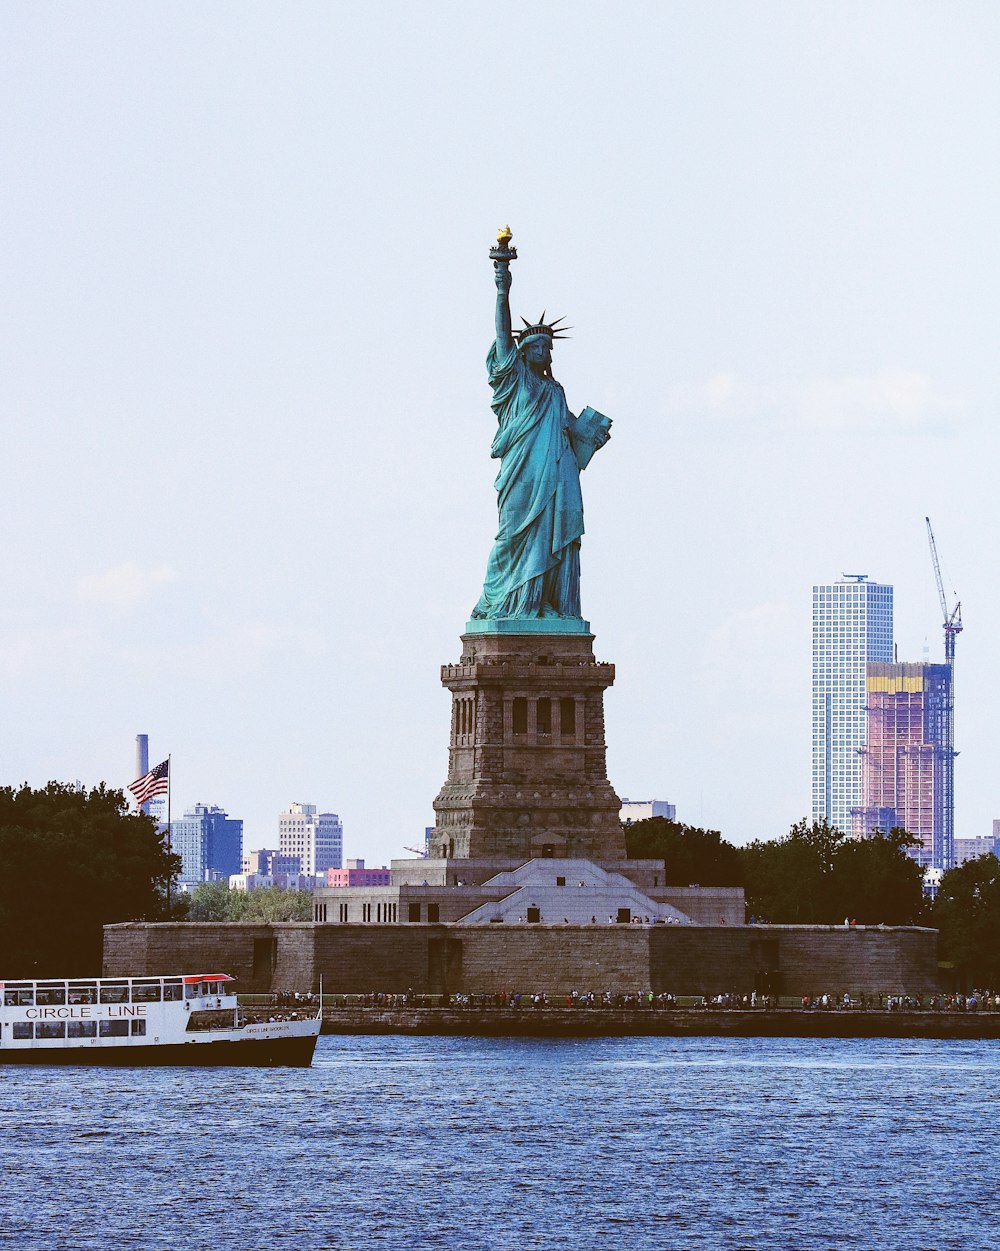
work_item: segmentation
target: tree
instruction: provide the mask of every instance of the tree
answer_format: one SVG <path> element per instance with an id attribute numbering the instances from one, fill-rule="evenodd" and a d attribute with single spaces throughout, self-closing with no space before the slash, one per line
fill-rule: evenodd
<path id="1" fill-rule="evenodd" d="M 748 912 L 758 919 L 775 924 L 813 924 L 831 921 L 831 884 L 835 849 L 841 838 L 840 832 L 823 821 L 810 825 L 803 819 L 792 826 L 788 835 L 779 840 L 758 840 L 739 850 L 744 868 Z"/>
<path id="2" fill-rule="evenodd" d="M 233 906 L 230 896 L 237 892 L 230 892 L 228 884 L 223 882 L 201 882 L 190 893 L 189 902 L 188 919 L 194 921 L 227 921 L 240 918 L 232 916 Z"/>
<path id="3" fill-rule="evenodd" d="M 908 925 L 925 921 L 926 907 L 923 891 L 923 872 L 919 864 L 906 851 L 907 847 L 919 846 L 919 841 L 900 828 L 894 828 L 884 835 L 878 834 L 868 838 L 844 840 L 837 848 L 834 857 L 833 884 L 834 920 L 846 915 L 862 924 Z"/>
<path id="4" fill-rule="evenodd" d="M 197 885 L 192 893 L 188 919 L 195 921 L 240 921 L 269 923 L 312 919 L 313 910 L 311 893 L 307 891 L 269 887 L 246 891 L 231 890 L 223 882 L 208 882 Z"/>
<path id="5" fill-rule="evenodd" d="M 44 789 L 0 787 L 0 960 L 0 975 L 9 978 L 85 976 L 100 975 L 102 965 L 103 925 L 116 922 L 167 919 L 167 887 L 180 870 L 180 857 L 170 854 L 153 818 L 129 811 L 123 792 L 101 785 L 89 791 L 51 781 Z"/>
<path id="6" fill-rule="evenodd" d="M 934 923 L 939 927 L 942 958 L 955 962 L 964 984 L 986 988 L 1000 987 L 1000 860 L 992 853 L 963 863 L 943 875 L 933 910 Z"/>
<path id="7" fill-rule="evenodd" d="M 689 826 L 661 817 L 655 817 L 624 825 L 627 854 L 630 859 L 663 859 L 665 866 L 664 885 L 737 886 L 743 884 L 743 870 L 737 847 L 723 840 L 719 832 Z"/>
<path id="8" fill-rule="evenodd" d="M 785 838 L 768 841 L 758 840 L 739 851 L 744 864 L 748 912 L 771 924 L 835 924 L 848 917 L 864 924 L 913 924 L 923 917 L 922 874 L 919 866 L 905 851 L 916 842 L 904 830 L 894 829 L 888 835 L 859 840 L 849 839 L 825 821 L 809 823 L 804 819 L 794 824 Z"/>
<path id="9" fill-rule="evenodd" d="M 243 918 L 248 921 L 272 922 L 297 921 L 311 921 L 313 916 L 313 900 L 311 892 L 306 890 L 284 889 L 277 887 L 269 887 L 246 892 L 246 906 Z"/>

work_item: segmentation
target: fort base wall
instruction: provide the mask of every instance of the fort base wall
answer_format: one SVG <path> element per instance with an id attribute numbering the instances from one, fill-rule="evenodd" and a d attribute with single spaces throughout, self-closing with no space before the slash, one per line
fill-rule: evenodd
<path id="1" fill-rule="evenodd" d="M 937 931 L 912 927 L 892 929 L 779 926 L 598 926 L 534 925 L 472 926 L 421 924 L 383 926 L 300 922 L 268 925 L 237 923 L 124 923 L 105 927 L 104 975 L 111 976 L 225 972 L 237 977 L 242 991 L 318 990 L 320 976 L 328 993 L 490 993 L 502 990 L 562 994 L 572 991 L 667 992 L 677 995 L 764 992 L 784 995 L 929 993 L 938 989 Z"/>

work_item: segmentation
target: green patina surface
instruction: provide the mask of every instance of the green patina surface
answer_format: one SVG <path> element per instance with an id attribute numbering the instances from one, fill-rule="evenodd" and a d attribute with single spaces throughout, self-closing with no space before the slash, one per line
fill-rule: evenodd
<path id="1" fill-rule="evenodd" d="M 471 619 L 466 623 L 465 634 L 523 635 L 527 634 L 550 635 L 591 635 L 590 621 L 582 619 L 545 617 L 539 618 L 499 618 Z"/>
<path id="2" fill-rule="evenodd" d="M 495 484 L 498 495 L 499 530 L 487 564 L 483 592 L 473 612 L 468 632 L 590 633 L 580 611 L 580 546 L 585 524 L 579 474 L 609 437 L 611 420 L 589 407 L 577 417 L 569 410 L 563 389 L 551 373 L 551 348 L 560 332 L 542 316 L 514 336 L 509 306 L 510 262 L 516 257 L 506 228 L 493 252 L 497 290 L 496 338 L 487 355 L 487 369 L 498 426 L 490 454 L 501 463 Z M 519 629 L 501 624 L 515 621 Z"/>

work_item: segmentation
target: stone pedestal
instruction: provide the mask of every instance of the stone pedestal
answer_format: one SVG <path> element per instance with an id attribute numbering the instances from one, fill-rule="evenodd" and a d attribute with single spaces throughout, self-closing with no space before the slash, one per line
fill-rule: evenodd
<path id="1" fill-rule="evenodd" d="M 429 852 L 432 857 L 465 860 L 500 858 L 519 862 L 538 857 L 575 858 L 604 863 L 625 859 L 625 845 L 620 823 L 620 801 L 607 777 L 602 693 L 614 682 L 614 665 L 596 662 L 587 623 L 567 623 L 566 632 L 556 632 L 549 622 L 527 623 L 542 628 L 513 633 L 518 623 L 476 623 L 462 636 L 463 652 L 459 663 L 442 666 L 441 681 L 453 694 L 448 778 L 434 802 L 436 825 Z"/>

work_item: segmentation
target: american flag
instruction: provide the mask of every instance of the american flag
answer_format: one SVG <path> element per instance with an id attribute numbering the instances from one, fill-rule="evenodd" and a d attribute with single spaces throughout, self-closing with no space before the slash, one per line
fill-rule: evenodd
<path id="1" fill-rule="evenodd" d="M 167 793 L 169 784 L 169 757 L 131 784 L 128 789 L 134 796 L 137 803 L 140 807 L 155 796 Z"/>

